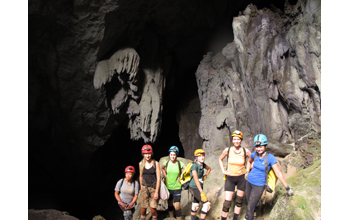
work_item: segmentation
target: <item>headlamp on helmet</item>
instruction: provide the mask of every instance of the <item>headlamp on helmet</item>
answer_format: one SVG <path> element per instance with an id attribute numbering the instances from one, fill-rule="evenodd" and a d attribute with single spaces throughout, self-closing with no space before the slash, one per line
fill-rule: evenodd
<path id="1" fill-rule="evenodd" d="M 231 136 L 234 137 L 238 137 L 242 139 L 243 139 L 243 133 L 241 131 L 237 130 L 235 130 L 232 134 Z"/>
<path id="2" fill-rule="evenodd" d="M 205 155 L 205 151 L 202 149 L 197 149 L 196 151 L 195 149 L 194 156 L 196 157 L 200 155 Z"/>
<path id="3" fill-rule="evenodd" d="M 177 154 L 175 155 L 179 155 L 179 151 L 178 147 L 174 146 L 172 146 L 171 148 L 170 146 L 169 152 L 173 152 Z"/>
<path id="4" fill-rule="evenodd" d="M 254 139 L 254 146 L 263 146 L 268 144 L 268 142 L 267 137 L 263 134 L 259 134 L 255 136 Z"/>
<path id="5" fill-rule="evenodd" d="M 131 173 L 135 173 L 135 168 L 132 166 L 127 166 L 125 170 L 125 173 L 130 172 Z"/>
<path id="6" fill-rule="evenodd" d="M 152 147 L 151 146 L 147 144 L 148 145 L 144 145 L 141 150 L 141 153 L 144 154 L 153 153 Z"/>

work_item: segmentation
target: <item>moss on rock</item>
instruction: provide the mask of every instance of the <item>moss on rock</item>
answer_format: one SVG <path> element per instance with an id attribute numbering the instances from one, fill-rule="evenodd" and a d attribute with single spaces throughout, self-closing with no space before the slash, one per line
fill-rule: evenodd
<path id="1" fill-rule="evenodd" d="M 288 179 L 287 182 L 291 187 L 295 194 L 291 197 L 287 196 L 284 188 L 281 184 L 276 188 L 276 192 L 275 197 L 273 202 L 274 206 L 269 216 L 268 220 L 279 219 L 320 219 L 321 207 L 321 160 L 318 160 L 312 165 L 306 169 L 300 171 L 296 174 Z"/>

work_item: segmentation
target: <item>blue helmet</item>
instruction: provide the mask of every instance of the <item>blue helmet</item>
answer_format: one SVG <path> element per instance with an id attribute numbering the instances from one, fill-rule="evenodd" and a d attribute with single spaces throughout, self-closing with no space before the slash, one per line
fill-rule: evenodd
<path id="1" fill-rule="evenodd" d="M 268 140 L 266 136 L 263 134 L 259 134 L 255 136 L 254 139 L 254 146 L 260 145 L 264 146 L 262 145 L 266 145 L 268 144 Z"/>
<path id="2" fill-rule="evenodd" d="M 179 151 L 178 147 L 174 146 L 172 146 L 171 148 L 170 146 L 169 152 L 173 152 L 177 154 L 175 155 L 179 155 Z"/>

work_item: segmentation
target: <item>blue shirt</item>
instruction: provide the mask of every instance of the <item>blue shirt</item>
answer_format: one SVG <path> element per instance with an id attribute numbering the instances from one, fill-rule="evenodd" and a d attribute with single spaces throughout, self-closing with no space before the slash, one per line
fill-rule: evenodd
<path id="1" fill-rule="evenodd" d="M 256 158 L 255 158 L 253 167 L 248 176 L 248 182 L 254 185 L 261 186 L 265 186 L 265 159 L 266 153 L 260 160 L 258 155 Z M 270 170 L 272 165 L 273 165 L 278 162 L 277 161 L 275 157 L 275 156 L 270 153 L 268 153 L 268 170 Z M 257 152 L 255 152 L 250 155 L 250 156 L 253 160 Z"/>

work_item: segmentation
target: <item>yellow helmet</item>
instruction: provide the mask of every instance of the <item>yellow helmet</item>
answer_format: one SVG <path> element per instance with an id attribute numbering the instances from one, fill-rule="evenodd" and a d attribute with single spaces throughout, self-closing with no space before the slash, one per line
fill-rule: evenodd
<path id="1" fill-rule="evenodd" d="M 243 139 L 243 133 L 241 131 L 237 130 L 235 130 L 232 134 L 231 136 L 234 137 L 238 137 L 242 139 Z"/>
<path id="2" fill-rule="evenodd" d="M 205 155 L 205 151 L 202 149 L 197 149 L 196 151 L 195 149 L 194 156 L 196 157 L 203 154 L 204 155 Z"/>

